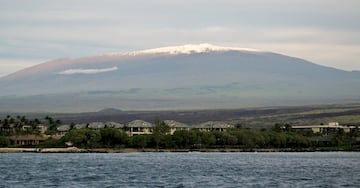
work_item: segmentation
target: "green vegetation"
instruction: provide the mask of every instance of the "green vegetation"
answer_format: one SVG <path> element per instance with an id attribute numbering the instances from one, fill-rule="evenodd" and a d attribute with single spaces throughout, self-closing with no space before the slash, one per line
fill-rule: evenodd
<path id="1" fill-rule="evenodd" d="M 156 144 L 156 148 L 160 148 L 159 147 L 160 142 L 164 141 L 164 138 L 165 140 L 167 134 L 169 134 L 170 130 L 170 128 L 165 122 L 157 120 L 153 129 L 153 137 Z"/>
<path id="2" fill-rule="evenodd" d="M 41 148 L 61 147 L 74 146 L 80 148 L 137 148 L 142 149 L 146 148 L 167 149 L 174 149 L 233 148 L 244 149 L 267 148 L 289 148 L 293 149 L 330 148 L 342 148 L 348 150 L 360 150 L 360 129 L 353 129 L 347 133 L 342 129 L 315 134 L 311 131 L 299 130 L 294 130 L 290 124 L 285 124 L 277 123 L 270 129 L 252 129 L 242 126 L 247 124 L 238 124 L 233 128 L 222 131 L 199 131 L 198 129 L 182 130 L 175 131 L 171 136 L 170 132 L 170 128 L 164 121 L 156 121 L 151 134 L 128 136 L 127 129 L 105 128 L 97 130 L 87 128 L 79 129 L 74 128 L 62 137 L 51 137 L 35 146 Z M 42 122 L 38 119 L 29 120 L 24 116 L 18 116 L 14 118 L 10 116 L 6 116 L 3 120 L 0 120 L 0 147 L 12 147 L 10 140 L 11 136 L 18 135 L 40 134 L 38 127 Z M 47 121 L 49 129 L 46 133 L 52 135 L 57 133 L 56 127 L 62 122 L 47 116 L 45 119 Z"/>
<path id="3" fill-rule="evenodd" d="M 124 131 L 113 128 L 108 128 L 100 130 L 101 139 L 100 140 L 102 147 L 111 148 L 116 148 L 123 147 L 126 145 L 128 145 L 129 140 L 129 136 Z"/>
<path id="4" fill-rule="evenodd" d="M 61 125 L 61 120 L 55 120 L 51 117 L 47 116 L 46 115 L 45 120 L 49 121 L 48 122 L 48 131 L 47 129 L 46 134 L 51 135 L 56 134 L 57 132 L 56 128 L 60 125 Z"/>
<path id="5" fill-rule="evenodd" d="M 0 119 L 0 147 L 15 147 L 14 141 L 10 141 L 10 138 L 14 136 L 24 136 L 31 135 L 37 137 L 43 136 L 46 126 L 42 124 L 42 122 L 37 118 L 29 119 L 24 116 L 16 115 L 18 116 L 14 117 L 7 115 L 4 119 Z M 48 116 L 44 119 L 48 121 L 50 129 L 44 133 L 50 135 L 55 135 L 58 133 L 56 127 L 61 124 L 61 120 L 55 120 Z M 39 147 L 46 147 L 59 146 L 64 144 L 58 140 L 51 138 L 39 144 Z"/>
<path id="6" fill-rule="evenodd" d="M 70 142 L 74 145 L 81 148 L 96 148 L 102 146 L 100 145 L 101 137 L 100 133 L 101 132 L 88 129 L 74 129 L 67 134 L 65 136 L 63 139 L 68 142 Z"/>
<path id="7" fill-rule="evenodd" d="M 149 135 L 138 135 L 130 137 L 122 130 L 107 128 L 101 130 L 79 129 L 74 129 L 67 134 L 63 139 L 63 143 L 70 142 L 76 147 L 85 148 L 145 148 L 178 149 L 224 148 L 238 148 L 243 149 L 266 148 L 290 148 L 294 149 L 331 147 L 334 148 L 360 149 L 360 142 L 356 140 L 360 135 L 360 131 L 357 129 L 349 133 L 345 133 L 341 130 L 332 132 L 325 135 L 317 134 L 307 131 L 295 131 L 291 129 L 291 125 L 276 124 L 272 130 L 260 130 L 244 128 L 234 128 L 221 132 L 217 131 L 203 132 L 196 130 L 181 130 L 177 131 L 172 135 L 169 134 L 169 128 L 164 122 L 158 121 L 154 129 L 153 134 Z"/>
<path id="8" fill-rule="evenodd" d="M 66 147 L 64 139 L 55 139 L 50 137 L 46 140 L 42 142 L 41 141 L 39 145 L 36 146 L 39 148 L 57 148 Z"/>
<path id="9" fill-rule="evenodd" d="M 35 134 L 39 134 L 40 132 L 39 128 L 37 127 L 42 124 L 40 120 L 36 118 L 32 120 L 28 119 L 24 116 L 19 116 L 13 117 L 9 115 L 8 115 L 2 120 L 0 120 L 0 136 L 7 136 L 18 135 Z"/>
<path id="10" fill-rule="evenodd" d="M 9 142 L 9 141 L 6 137 L 2 136 L 0 136 L 0 147 L 8 147 L 10 143 Z"/>

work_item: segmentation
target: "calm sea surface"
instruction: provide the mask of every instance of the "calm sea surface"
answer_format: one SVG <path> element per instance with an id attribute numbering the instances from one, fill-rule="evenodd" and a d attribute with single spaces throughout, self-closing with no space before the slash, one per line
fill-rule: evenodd
<path id="1" fill-rule="evenodd" d="M 193 153 L 128 153 L 106 154 L 85 153 L 77 154 L 48 154 L 26 153 L 0 153 L 0 187 L 360 187 L 360 153 L 345 152 L 305 153 Z"/>

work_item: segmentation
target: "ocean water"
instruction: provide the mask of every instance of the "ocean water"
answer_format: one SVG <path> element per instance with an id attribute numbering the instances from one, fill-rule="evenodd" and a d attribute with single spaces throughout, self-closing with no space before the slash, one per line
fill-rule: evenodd
<path id="1" fill-rule="evenodd" d="M 0 187 L 122 187 L 252 187 L 360 187 L 360 153 L 352 152 L 325 152 L 303 153 L 201 153 L 192 152 L 188 153 L 112 153 L 108 154 L 94 153 L 65 154 L 17 153 L 0 153 Z"/>

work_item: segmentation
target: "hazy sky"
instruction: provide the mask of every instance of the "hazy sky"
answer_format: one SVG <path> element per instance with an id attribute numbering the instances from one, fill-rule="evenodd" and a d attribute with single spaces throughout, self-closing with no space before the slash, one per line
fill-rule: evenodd
<path id="1" fill-rule="evenodd" d="M 59 1 L 43 0 L 0 0 L 0 77 L 23 68 L 54 59 L 66 57 L 77 57 L 120 51 L 130 51 L 157 47 L 186 44 L 207 43 L 225 46 L 251 48 L 281 53 L 306 59 L 319 64 L 347 70 L 360 70 L 360 0 L 208 0 L 91 0 L 63 0 Z"/>

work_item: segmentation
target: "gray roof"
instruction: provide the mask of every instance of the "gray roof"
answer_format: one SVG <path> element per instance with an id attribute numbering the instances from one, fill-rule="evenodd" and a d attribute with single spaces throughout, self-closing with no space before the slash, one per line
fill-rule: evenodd
<path id="1" fill-rule="evenodd" d="M 93 123 L 89 123 L 88 128 L 93 129 L 101 129 L 105 128 L 105 124 L 102 122 L 91 122 Z"/>
<path id="2" fill-rule="evenodd" d="M 71 126 L 69 125 L 62 125 L 58 127 L 57 126 L 57 131 L 64 132 L 66 132 L 70 130 L 71 128 Z"/>
<path id="3" fill-rule="evenodd" d="M 227 123 L 219 121 L 207 121 L 209 122 L 202 123 L 198 125 L 193 126 L 196 128 L 232 128 L 233 126 Z"/>
<path id="4" fill-rule="evenodd" d="M 115 128 L 119 129 L 124 128 L 124 124 L 119 123 L 115 122 L 106 122 L 105 124 L 107 128 Z"/>
<path id="5" fill-rule="evenodd" d="M 82 124 L 78 124 L 74 125 L 74 128 L 79 129 L 88 127 L 87 126 L 87 124 L 83 123 Z"/>
<path id="6" fill-rule="evenodd" d="M 150 123 L 142 120 L 135 120 L 130 122 L 126 125 L 129 127 L 140 127 L 144 128 L 153 127 L 153 124 Z"/>
<path id="7" fill-rule="evenodd" d="M 174 128 L 188 128 L 189 126 L 183 123 L 175 121 L 176 120 L 166 120 L 164 121 L 169 127 Z"/>

